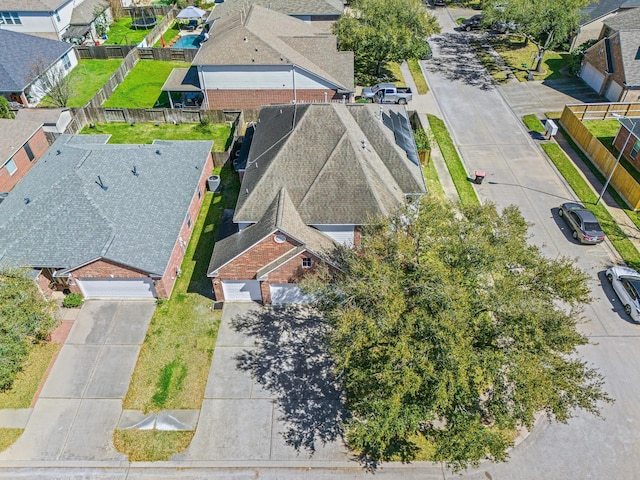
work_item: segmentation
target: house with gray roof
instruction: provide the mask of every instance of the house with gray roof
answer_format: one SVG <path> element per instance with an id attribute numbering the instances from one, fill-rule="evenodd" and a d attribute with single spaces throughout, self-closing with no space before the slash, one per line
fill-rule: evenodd
<path id="1" fill-rule="evenodd" d="M 0 190 L 2 198 L 15 187 L 15 186 L 38 161 L 46 151 L 49 146 L 48 140 L 43 127 L 43 123 L 37 120 L 21 119 L 0 119 Z"/>
<path id="2" fill-rule="evenodd" d="M 67 31 L 71 25 L 90 25 L 95 18 L 95 7 L 101 7 L 106 2 L 108 9 L 108 2 L 104 0 L 0 0 L 0 20 L 1 28 L 6 30 L 34 35 L 56 40 L 63 40 Z"/>
<path id="3" fill-rule="evenodd" d="M 360 243 L 361 227 L 382 216 L 390 216 L 427 192 L 407 112 L 403 106 L 386 106 L 359 104 L 307 104 L 262 107 L 251 144 L 235 212 L 229 217 L 214 250 L 208 272 L 217 300 L 251 300 L 266 303 L 294 303 L 306 300 L 297 283 L 305 274 L 322 265 L 330 265 L 330 253 L 339 244 L 356 246 Z"/>
<path id="4" fill-rule="evenodd" d="M 586 50 L 581 67 L 580 76 L 592 89 L 612 102 L 634 102 L 640 100 L 640 8 L 634 8 L 608 19 L 604 23 L 605 27 L 603 31 L 605 36 L 590 48 Z"/>
<path id="5" fill-rule="evenodd" d="M 7 30 L 0 28 L 0 94 L 6 97 L 10 101 L 20 103 L 25 106 L 37 104 L 48 92 L 47 85 L 51 84 L 53 79 L 62 78 L 68 74 L 77 64 L 78 60 L 71 44 Z"/>
<path id="6" fill-rule="evenodd" d="M 319 31 L 316 27 L 292 17 L 254 4 L 247 12 L 237 11 L 216 19 L 210 27 L 209 40 L 202 44 L 193 62 L 197 69 L 206 108 L 215 109 L 256 109 L 264 105 L 290 103 L 304 103 L 338 101 L 351 101 L 354 90 L 354 57 L 352 52 L 338 52 L 336 37 Z"/>
<path id="7" fill-rule="evenodd" d="M 62 135 L 56 141 L 0 204 L 0 229 L 3 233 L 0 243 L 0 264 L 36 269 L 39 285 L 44 289 L 65 289 L 83 294 L 87 298 L 166 298 L 170 295 L 204 195 L 207 179 L 213 167 L 210 141 L 158 141 L 145 145 L 129 145 L 107 144 L 110 135 Z"/>
<path id="8" fill-rule="evenodd" d="M 329 34 L 332 24 L 344 13 L 344 3 L 340 0 L 226 0 L 225 2 L 216 4 L 209 17 L 209 22 L 235 12 L 246 11 L 250 5 L 258 5 L 284 14 L 312 24 Z"/>
<path id="9" fill-rule="evenodd" d="M 619 14 L 627 11 L 632 8 L 640 7 L 640 0 L 595 0 L 580 10 L 580 16 L 579 29 L 573 37 L 571 41 L 571 51 L 585 42 L 591 40 L 602 38 L 607 35 L 602 35 L 604 23 Z"/>

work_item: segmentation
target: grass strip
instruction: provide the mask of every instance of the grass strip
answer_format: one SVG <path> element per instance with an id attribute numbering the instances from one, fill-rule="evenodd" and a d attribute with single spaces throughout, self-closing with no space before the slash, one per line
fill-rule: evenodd
<path id="1" fill-rule="evenodd" d="M 504 72 L 496 62 L 492 55 L 487 52 L 486 50 L 477 39 L 472 39 L 470 43 L 482 65 L 490 74 L 495 81 L 500 84 L 506 83 L 508 79 L 507 73 Z"/>
<path id="2" fill-rule="evenodd" d="M 431 130 L 438 145 L 451 176 L 461 201 L 465 205 L 481 205 L 473 187 L 469 180 L 469 176 L 461 160 L 444 123 L 441 119 L 434 115 L 428 114 L 427 116 Z"/>
<path id="3" fill-rule="evenodd" d="M 16 409 L 29 408 L 40 384 L 52 359 L 61 346 L 61 344 L 53 343 L 43 343 L 32 345 L 27 359 L 22 370 L 17 375 L 10 389 L 0 393 L 0 409 Z"/>
<path id="4" fill-rule="evenodd" d="M 24 430 L 20 428 L 0 428 L 0 451 L 4 451 L 16 441 L 20 437 Z"/>
<path id="5" fill-rule="evenodd" d="M 541 133 L 545 133 L 545 129 L 541 122 L 535 114 L 529 114 L 522 117 L 523 124 L 529 129 L 529 131 Z"/>
<path id="6" fill-rule="evenodd" d="M 418 94 L 425 94 L 429 92 L 429 89 L 424 76 L 418 60 L 416 59 L 411 59 L 407 61 L 410 72 L 416 86 Z"/>
<path id="7" fill-rule="evenodd" d="M 406 86 L 406 82 L 403 75 L 401 71 L 400 64 L 396 62 L 389 62 L 386 66 L 390 73 L 391 73 L 392 81 L 396 83 L 397 86 Z"/>
<path id="8" fill-rule="evenodd" d="M 445 193 L 440 182 L 437 172 L 433 163 L 433 161 L 429 161 L 427 164 L 422 167 L 423 174 L 427 188 L 428 194 L 443 199 L 445 198 Z"/>
<path id="9" fill-rule="evenodd" d="M 590 186 L 580 174 L 572 162 L 558 144 L 554 143 L 546 143 L 541 145 L 545 152 L 563 176 L 583 204 L 594 213 L 606 235 L 627 265 L 636 269 L 640 267 L 640 254 L 629 239 L 609 213 L 603 204 L 596 205 L 597 197 Z"/>
<path id="10" fill-rule="evenodd" d="M 579 156 L 592 173 L 599 181 L 603 186 L 606 181 L 605 177 L 591 160 L 579 147 L 561 126 L 559 126 L 559 130 L 571 147 Z M 637 228 L 640 229 L 640 213 L 628 208 L 627 204 L 613 187 L 609 184 L 607 191 L 617 203 L 620 208 L 624 210 L 627 215 Z"/>
<path id="11" fill-rule="evenodd" d="M 118 451 L 128 454 L 130 462 L 137 461 L 168 461 L 172 455 L 184 451 L 189 445 L 194 435 L 195 431 L 168 431 L 146 430 L 117 430 L 113 437 L 114 445 Z"/>

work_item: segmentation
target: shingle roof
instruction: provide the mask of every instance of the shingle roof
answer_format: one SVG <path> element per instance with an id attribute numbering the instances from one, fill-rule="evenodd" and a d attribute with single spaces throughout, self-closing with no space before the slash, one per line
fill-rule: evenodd
<path id="1" fill-rule="evenodd" d="M 619 33 L 621 53 L 625 77 L 625 81 L 627 88 L 636 86 L 640 86 L 640 29 L 636 30 L 628 31 L 620 31 Z"/>
<path id="2" fill-rule="evenodd" d="M 617 11 L 620 8 L 629 8 L 628 4 L 633 2 L 633 0 L 597 0 L 599 1 L 594 1 L 585 7 L 581 9 L 581 20 L 580 24 L 584 25 L 604 16 Z"/>
<path id="3" fill-rule="evenodd" d="M 4 165 L 31 137 L 44 124 L 41 122 L 25 120 L 0 119 L 0 167 Z"/>
<path id="4" fill-rule="evenodd" d="M 632 30 L 636 30 L 640 29 L 640 8 L 632 8 L 627 11 L 623 11 L 612 17 L 605 20 L 604 24 L 615 31 Z"/>
<path id="5" fill-rule="evenodd" d="M 215 7 L 210 15 L 209 19 L 221 17 L 230 13 L 246 9 L 251 5 L 258 5 L 291 16 L 333 16 L 342 15 L 344 10 L 344 3 L 340 0 L 240 0 L 226 0 L 225 2 L 216 4 Z"/>
<path id="6" fill-rule="evenodd" d="M 159 142 L 149 145 L 105 145 L 105 137 L 62 135 L 0 205 L 0 261 L 30 267 L 72 268 L 101 257 L 157 275 L 164 273 L 212 146 L 210 141 L 185 141 Z M 107 190 L 96 184 L 99 175 Z M 137 176 L 132 173 L 134 165 Z"/>
<path id="7" fill-rule="evenodd" d="M 303 222 L 308 225 L 335 224 L 365 224 L 373 217 L 390 214 L 404 203 L 406 194 L 423 194 L 426 189 L 405 107 L 355 104 L 272 105 L 262 108 L 251 147 L 234 218 L 235 222 L 257 222 L 262 216 L 282 187 L 286 189 Z"/>
<path id="8" fill-rule="evenodd" d="M 286 190 L 282 187 L 265 211 L 262 218 L 256 223 L 234 234 L 218 240 L 215 245 L 213 254 L 208 271 L 208 276 L 216 276 L 218 270 L 242 253 L 271 234 L 279 231 L 300 242 L 301 251 L 307 249 L 322 257 L 323 253 L 333 249 L 336 245 L 333 240 L 314 228 L 306 225 L 301 219 Z"/>
<path id="9" fill-rule="evenodd" d="M 28 11 L 40 11 L 51 12 L 57 10 L 63 5 L 71 1 L 72 0 L 2 0 L 0 3 L 0 10 L 5 11 L 15 11 L 19 12 Z"/>
<path id="10" fill-rule="evenodd" d="M 296 65 L 348 91 L 353 91 L 354 85 L 353 52 L 338 52 L 336 36 L 323 34 L 315 27 L 297 19 L 254 5 L 245 16 L 242 12 L 235 12 L 218 19 L 214 23 L 210 31 L 210 39 L 201 46 L 193 62 L 194 65 Z"/>
<path id="11" fill-rule="evenodd" d="M 42 60 L 47 66 L 53 64 L 67 52 L 73 49 L 72 45 L 68 43 L 16 32 L 0 29 L 0 76 L 0 92 L 22 92 L 32 81 L 34 63 Z"/>
<path id="12" fill-rule="evenodd" d="M 70 25 L 87 25 L 92 23 L 96 17 L 96 12 L 101 13 L 109 7 L 109 2 L 106 0 L 84 0 L 83 2 L 76 6 L 73 10 L 70 22 Z"/>

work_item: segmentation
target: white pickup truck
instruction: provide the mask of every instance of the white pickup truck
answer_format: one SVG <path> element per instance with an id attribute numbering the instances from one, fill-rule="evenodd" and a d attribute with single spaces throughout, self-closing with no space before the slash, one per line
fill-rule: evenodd
<path id="1" fill-rule="evenodd" d="M 407 102 L 412 100 L 412 93 L 410 87 L 396 87 L 396 85 L 388 83 L 383 83 L 370 87 L 363 88 L 361 97 L 370 101 L 370 102 L 381 103 L 385 103 L 406 104 Z"/>

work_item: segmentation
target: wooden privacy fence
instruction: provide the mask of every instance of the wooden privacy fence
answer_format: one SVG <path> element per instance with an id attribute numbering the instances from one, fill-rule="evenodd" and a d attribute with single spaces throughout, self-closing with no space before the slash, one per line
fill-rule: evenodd
<path id="1" fill-rule="evenodd" d="M 136 47 L 132 45 L 112 45 L 90 46 L 92 45 L 80 46 L 75 45 L 74 49 L 79 59 L 99 59 L 101 60 L 115 58 L 125 58 L 130 51 L 136 49 Z"/>
<path id="2" fill-rule="evenodd" d="M 142 41 L 140 46 L 145 47 L 153 46 L 155 42 L 159 40 L 161 35 L 166 31 L 173 22 L 178 12 L 178 11 L 174 5 L 166 14 L 162 19 Z"/>
<path id="3" fill-rule="evenodd" d="M 98 107 L 108 99 L 113 93 L 117 86 L 121 84 L 126 76 L 136 64 L 139 59 L 137 48 L 130 50 L 119 67 L 109 79 L 87 104 L 88 107 Z"/>
<path id="4" fill-rule="evenodd" d="M 609 176 L 616 163 L 617 158 L 583 125 L 582 119 L 604 119 L 614 118 L 610 113 L 627 112 L 629 116 L 633 116 L 635 112 L 640 112 L 640 103 L 631 104 L 627 103 L 613 104 L 567 105 L 564 109 L 560 121 L 565 130 L 605 177 Z M 632 209 L 636 210 L 640 209 L 640 185 L 622 166 L 618 166 L 611 178 L 611 185 Z M 589 109 L 593 106 L 597 106 L 597 109 Z"/>
<path id="5" fill-rule="evenodd" d="M 148 47 L 146 48 L 137 48 L 138 55 L 141 60 L 175 61 L 181 61 L 191 63 L 199 50 L 194 48 L 189 49 L 171 48 L 154 48 Z"/>

